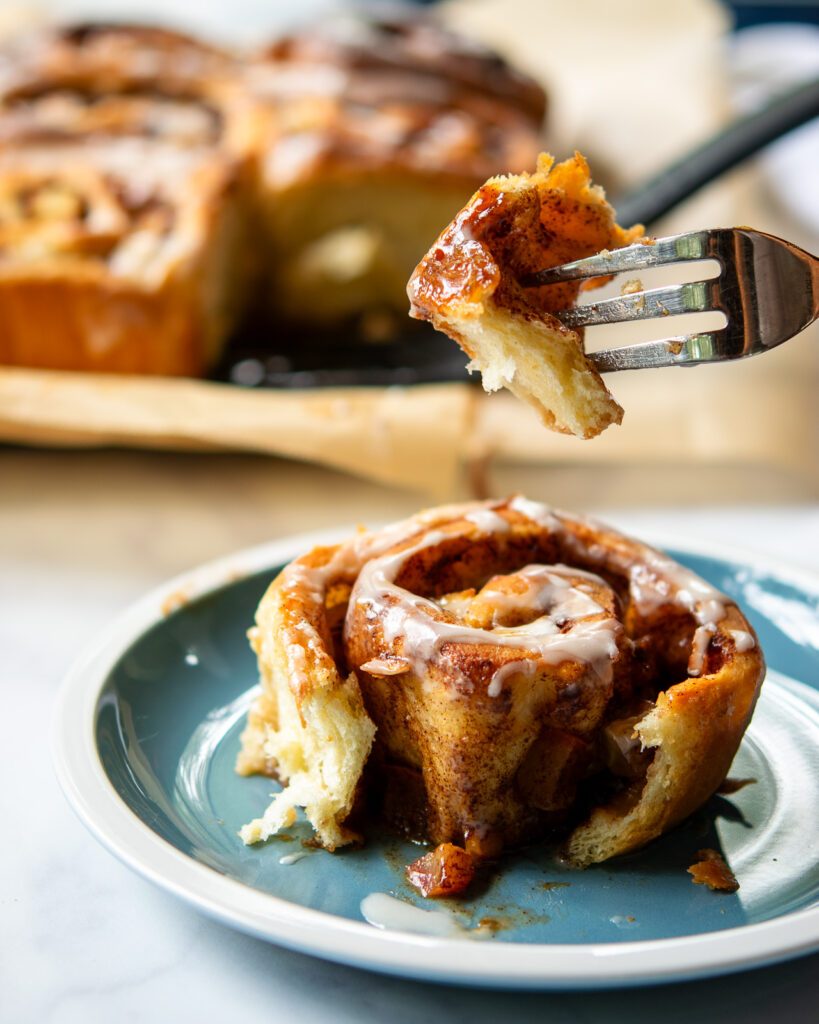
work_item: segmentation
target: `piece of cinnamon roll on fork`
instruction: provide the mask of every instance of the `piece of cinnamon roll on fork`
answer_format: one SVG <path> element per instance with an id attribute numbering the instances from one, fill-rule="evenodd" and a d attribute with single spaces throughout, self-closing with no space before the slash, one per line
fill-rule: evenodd
<path id="1" fill-rule="evenodd" d="M 487 392 L 505 387 L 537 410 L 543 423 L 551 429 L 589 439 L 622 420 L 623 412 L 591 362 L 585 356 L 582 330 L 568 329 L 553 313 L 572 307 L 582 286 L 578 280 L 530 288 L 526 279 L 538 271 L 633 243 L 642 237 L 642 226 L 620 228 L 601 188 L 592 184 L 588 164 L 579 153 L 557 165 L 547 153 L 540 156 L 534 173 L 506 174 L 489 179 L 441 233 L 415 269 L 407 287 L 413 317 L 426 320 L 456 341 L 471 359 L 468 369 L 479 371 Z"/>
<path id="2" fill-rule="evenodd" d="M 262 600 L 251 636 L 262 674 L 262 691 L 248 718 L 238 770 L 273 774 L 285 785 L 265 813 L 241 831 L 245 842 L 257 842 L 292 823 L 300 806 L 328 850 L 352 841 L 366 823 L 361 794 L 368 791 L 370 813 L 432 844 L 454 844 L 476 861 L 497 856 L 503 849 L 551 834 L 561 836 L 566 857 L 581 867 L 639 848 L 700 807 L 723 781 L 750 718 L 765 667 L 752 629 L 734 602 L 661 553 L 598 524 L 519 499 L 443 507 L 334 547 L 315 549 L 285 567 Z"/>

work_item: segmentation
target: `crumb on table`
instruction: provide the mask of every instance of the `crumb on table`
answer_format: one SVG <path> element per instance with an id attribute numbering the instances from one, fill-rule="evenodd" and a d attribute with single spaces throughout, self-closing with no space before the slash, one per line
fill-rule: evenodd
<path id="1" fill-rule="evenodd" d="M 185 590 L 180 588 L 167 595 L 162 602 L 161 607 L 161 613 L 165 618 L 189 603 L 191 599 L 190 594 Z"/>

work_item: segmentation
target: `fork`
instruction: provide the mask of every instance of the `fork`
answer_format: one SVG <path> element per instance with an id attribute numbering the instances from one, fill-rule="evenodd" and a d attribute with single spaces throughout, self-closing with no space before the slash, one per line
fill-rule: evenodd
<path id="1" fill-rule="evenodd" d="M 685 233 L 623 247 L 535 273 L 522 282 L 529 287 L 592 278 L 698 260 L 716 260 L 721 267 L 716 277 L 695 282 L 637 292 L 553 313 L 566 327 L 575 328 L 705 311 L 722 311 L 727 321 L 724 327 L 706 332 L 682 335 L 587 354 L 588 358 L 599 372 L 718 362 L 746 357 L 770 350 L 799 333 L 819 316 L 819 259 L 780 238 L 748 228 L 728 228 Z"/>

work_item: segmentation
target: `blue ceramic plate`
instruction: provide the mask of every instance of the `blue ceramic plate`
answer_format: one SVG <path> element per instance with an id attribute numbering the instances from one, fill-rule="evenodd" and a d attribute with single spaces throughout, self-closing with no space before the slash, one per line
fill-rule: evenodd
<path id="1" fill-rule="evenodd" d="M 55 763 L 68 798 L 93 833 L 135 870 L 221 920 L 268 940 L 328 959 L 404 976 L 496 987 L 555 989 L 639 984 L 728 972 L 805 953 L 819 946 L 819 630 L 819 581 L 748 556 L 719 557 L 694 547 L 668 546 L 671 554 L 739 601 L 758 632 L 770 668 L 760 702 L 731 774 L 757 780 L 730 796 L 718 796 L 684 825 L 640 853 L 583 872 L 567 871 L 544 849 L 529 849 L 509 857 L 493 881 L 470 900 L 428 913 L 409 914 L 385 930 L 367 922 L 361 904 L 371 894 L 388 894 L 419 907 L 422 902 L 403 882 L 402 867 L 418 855 L 418 847 L 375 834 L 364 849 L 330 854 L 301 846 L 310 830 L 303 824 L 260 847 L 243 847 L 236 832 L 265 806 L 275 785 L 265 778 L 239 778 L 233 770 L 244 715 L 256 685 L 256 667 L 244 636 L 258 601 L 280 565 L 327 535 L 312 534 L 254 549 L 172 581 L 123 616 L 69 675 L 56 713 Z M 736 894 L 720 894 L 692 884 L 686 869 L 702 846 L 721 848 L 742 885 Z M 364 904 L 371 919 L 380 918 L 379 897 Z M 494 923 L 491 937 L 477 924 L 488 918 Z"/>

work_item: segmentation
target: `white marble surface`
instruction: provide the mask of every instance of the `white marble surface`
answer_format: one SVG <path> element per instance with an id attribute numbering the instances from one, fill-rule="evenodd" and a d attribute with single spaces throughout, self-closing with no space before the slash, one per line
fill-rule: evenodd
<path id="1" fill-rule="evenodd" d="M 70 662 L 112 617 L 147 588 L 174 573 L 237 548 L 291 532 L 365 518 L 373 521 L 411 512 L 421 499 L 301 466 L 247 457 L 27 452 L 0 449 L 0 685 L 5 708 L 0 719 L 0 1021 L 4 1024 L 85 1024 L 98 1021 L 176 1022 L 246 1019 L 355 1022 L 469 1021 L 630 1022 L 701 1020 L 755 1024 L 776 1019 L 795 1023 L 813 1021 L 819 992 L 819 956 L 731 978 L 612 994 L 524 995 L 476 993 L 384 978 L 277 949 L 210 921 L 135 876 L 103 850 L 79 825 L 58 791 L 48 755 L 48 730 L 54 695 Z M 634 531 L 653 529 L 749 548 L 819 570 L 819 505 L 643 510 L 598 507 L 589 499 L 585 506 Z M 558 503 L 576 492 L 553 477 L 549 487 Z"/>

